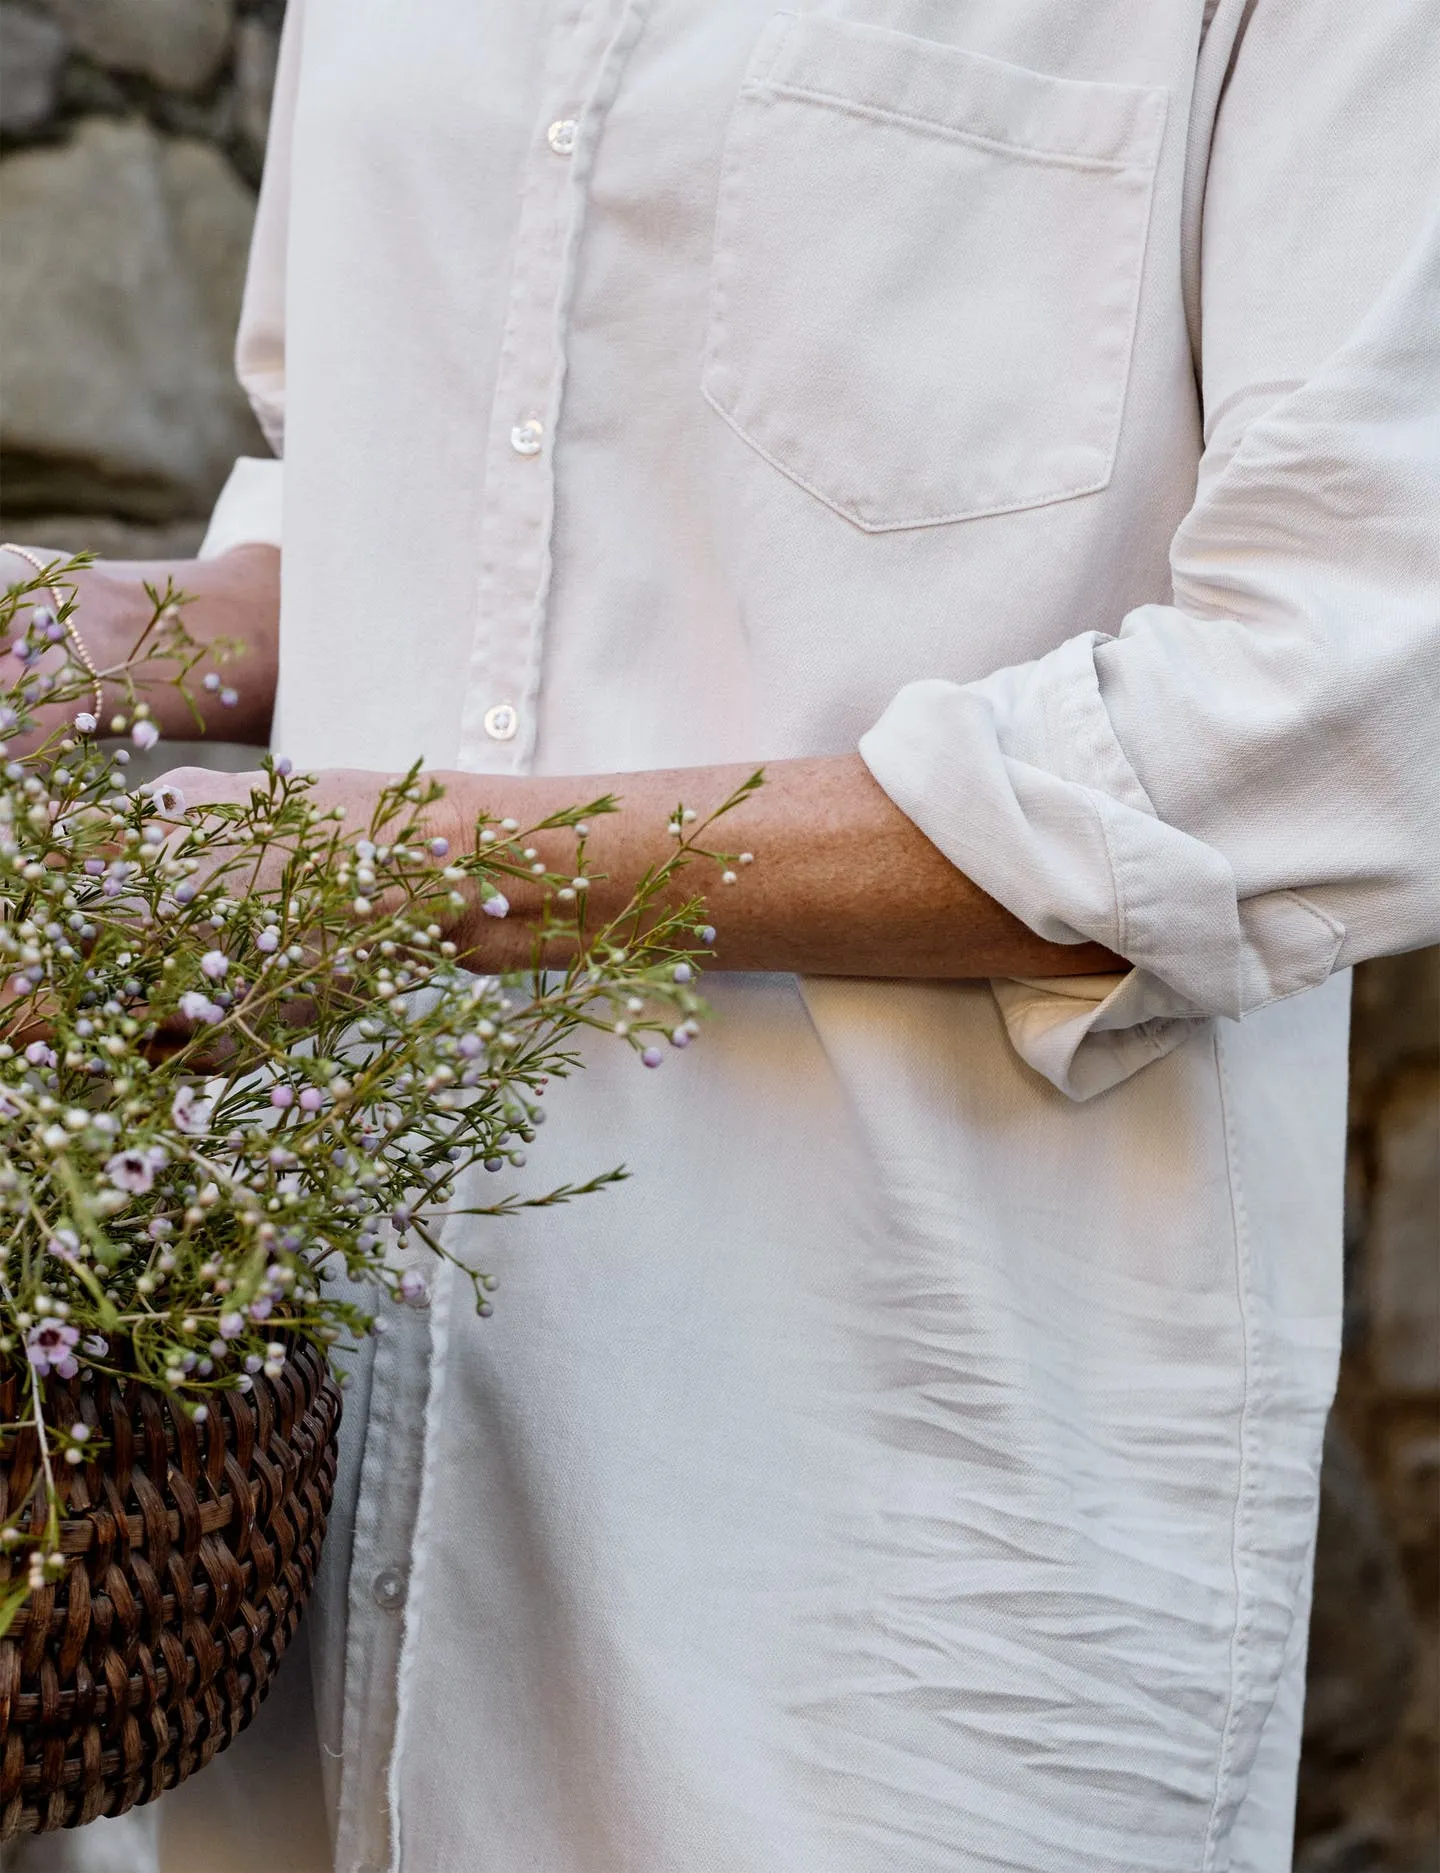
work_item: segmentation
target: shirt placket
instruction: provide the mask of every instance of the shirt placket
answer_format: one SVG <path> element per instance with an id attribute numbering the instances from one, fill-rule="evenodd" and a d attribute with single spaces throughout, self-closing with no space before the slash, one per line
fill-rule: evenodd
<path id="1" fill-rule="evenodd" d="M 507 315 L 487 435 L 484 508 L 479 541 L 479 612 L 462 713 L 459 765 L 488 772 L 525 772 L 534 756 L 554 503 L 553 447 L 563 388 L 565 315 L 595 135 L 643 16 L 644 0 L 571 0 L 558 11 L 546 58 L 537 119 L 526 164 Z M 404 1686 L 419 1634 L 425 1573 L 422 1554 L 429 1448 L 428 1429 L 441 1405 L 443 1359 L 431 1364 L 432 1349 L 446 1338 L 448 1290 L 437 1281 L 431 1319 L 402 1310 L 378 1346 L 360 1487 L 349 1595 L 344 1698 L 344 1767 L 336 1845 L 337 1873 L 378 1873 L 398 1863 L 397 1797 L 405 1740 Z"/>
<path id="2" fill-rule="evenodd" d="M 421 1479 L 422 1433 L 428 1389 L 431 1334 L 424 1310 L 405 1307 L 387 1310 L 375 1345 L 350 1573 L 346 1627 L 341 1788 L 336 1824 L 336 1873 L 382 1873 L 389 1861 L 390 1829 L 387 1776 L 397 1723 L 397 1686 Z"/>
<path id="3" fill-rule="evenodd" d="M 550 580 L 555 446 L 565 367 L 564 332 L 574 258 L 599 124 L 642 9 L 634 0 L 569 0 L 558 14 L 544 66 L 537 117 L 526 162 L 509 297 L 485 454 L 485 500 L 480 532 L 478 616 L 462 714 L 458 765 L 481 772 L 527 772 L 536 751 L 544 621 Z"/>

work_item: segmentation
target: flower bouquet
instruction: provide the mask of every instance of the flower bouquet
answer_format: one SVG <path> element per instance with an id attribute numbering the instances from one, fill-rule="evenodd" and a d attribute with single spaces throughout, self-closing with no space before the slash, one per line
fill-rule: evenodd
<path id="1" fill-rule="evenodd" d="M 156 683 L 226 689 L 185 625 L 181 594 L 152 590 L 152 616 L 123 666 L 99 673 L 124 699 L 108 723 L 81 707 L 99 683 L 79 659 L 70 597 L 57 608 L 41 601 L 84 561 L 71 560 L 0 597 L 0 647 L 14 676 L 0 680 L 0 1838 L 80 1823 L 153 1798 L 206 1763 L 254 1715 L 295 1627 L 314 1576 L 332 1493 L 345 1347 L 380 1326 L 385 1302 L 425 1303 L 424 1256 L 456 1263 L 486 1315 L 496 1283 L 447 1247 L 447 1219 L 564 1202 L 604 1188 L 624 1170 L 529 1195 L 488 1185 L 523 1165 L 545 1117 L 546 1085 L 576 1069 L 581 1029 L 602 1029 L 652 1067 L 698 1032 L 697 959 L 713 937 L 698 899 L 678 903 L 674 875 L 697 858 L 730 863 L 704 843 L 710 828 L 760 777 L 704 819 L 677 807 L 672 855 L 643 879 L 622 914 L 601 925 L 588 914 L 587 836 L 607 797 L 528 826 L 482 818 L 462 836 L 439 833 L 441 789 L 416 768 L 386 787 L 367 826 L 317 802 L 315 777 L 268 758 L 247 802 L 189 811 L 171 789 L 125 790 L 125 738 L 147 748 L 158 738 L 144 694 Z M 504 917 L 517 879 L 543 894 L 529 967 L 508 977 L 468 973 L 450 931 L 467 903 Z M 556 871 L 531 842 L 542 833 L 568 860 Z"/>

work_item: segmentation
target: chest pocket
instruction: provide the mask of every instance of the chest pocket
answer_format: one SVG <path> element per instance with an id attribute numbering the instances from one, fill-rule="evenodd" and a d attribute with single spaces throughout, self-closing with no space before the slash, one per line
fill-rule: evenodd
<path id="1" fill-rule="evenodd" d="M 864 530 L 929 526 L 1059 501 L 1104 488 L 1112 471 L 1129 369 L 1154 173 L 1167 104 L 1164 90 L 1053 78 L 946 45 L 829 18 L 780 14 L 764 30 L 731 119 L 719 196 L 703 389 L 710 404 L 771 464 Z"/>

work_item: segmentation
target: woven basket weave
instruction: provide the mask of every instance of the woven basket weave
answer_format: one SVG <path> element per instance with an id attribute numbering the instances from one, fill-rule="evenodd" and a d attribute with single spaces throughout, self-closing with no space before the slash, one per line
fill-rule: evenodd
<path id="1" fill-rule="evenodd" d="M 166 1397 L 134 1381 L 47 1382 L 58 1422 L 87 1421 L 107 1447 L 79 1467 L 60 1466 L 67 1498 L 61 1550 L 70 1559 L 64 1576 L 31 1596 L 0 1646 L 0 1839 L 84 1823 L 155 1798 L 209 1762 L 253 1718 L 298 1623 L 315 1575 L 334 1485 L 340 1396 L 318 1351 L 297 1342 L 277 1380 L 256 1376 L 252 1392 L 217 1395 L 204 1424 L 197 1426 Z M 0 1521 L 9 1521 L 34 1493 L 39 1451 L 29 1429 L 0 1449 Z M 0 1373 L 0 1423 L 20 1417 L 23 1377 L 5 1370 Z M 25 1567 L 24 1548 L 11 1565 Z"/>

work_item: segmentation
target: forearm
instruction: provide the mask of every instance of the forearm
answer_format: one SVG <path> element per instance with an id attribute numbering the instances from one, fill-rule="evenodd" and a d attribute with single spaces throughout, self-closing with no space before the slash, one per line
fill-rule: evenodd
<path id="1" fill-rule="evenodd" d="M 1060 946 L 1044 942 L 951 865 L 876 784 L 858 755 L 770 763 L 766 784 L 717 825 L 715 844 L 753 856 L 725 886 L 718 867 L 699 864 L 679 874 L 674 895 L 704 894 L 717 932 L 717 963 L 731 970 L 930 979 L 1074 975 L 1126 967 L 1122 960 L 1095 945 Z M 678 802 L 705 814 L 745 779 L 748 768 L 727 766 L 580 778 L 513 779 L 458 773 L 443 775 L 457 833 L 468 841 L 477 812 L 529 826 L 548 814 L 609 792 L 621 799 L 621 811 L 593 820 L 587 862 L 592 925 L 622 911 L 639 876 L 674 850 L 667 826 Z M 501 924 L 472 908 L 460 918 L 459 939 L 491 970 L 524 963 L 533 940 L 540 895 L 522 884 L 508 891 L 512 912 Z M 573 861 L 573 836 L 550 833 L 533 841 L 541 860 L 563 870 Z"/>
<path id="2" fill-rule="evenodd" d="M 184 611 L 187 631 L 203 646 L 225 638 L 244 644 L 244 654 L 224 669 L 225 682 L 239 697 L 232 708 L 197 684 L 190 685 L 207 733 L 227 740 L 263 746 L 268 740 L 275 690 L 279 608 L 279 552 L 271 546 L 241 546 L 212 560 L 161 562 L 102 561 L 73 575 L 77 599 L 72 621 L 96 669 L 102 676 L 125 663 L 154 611 L 145 584 L 163 592 L 168 582 L 193 598 Z M 192 710 L 175 688 L 158 682 L 144 694 L 158 728 L 165 737 L 194 738 L 199 732 Z M 124 697 L 118 683 L 104 682 L 105 722 Z M 43 728 L 51 727 L 42 708 L 38 715 Z"/>

